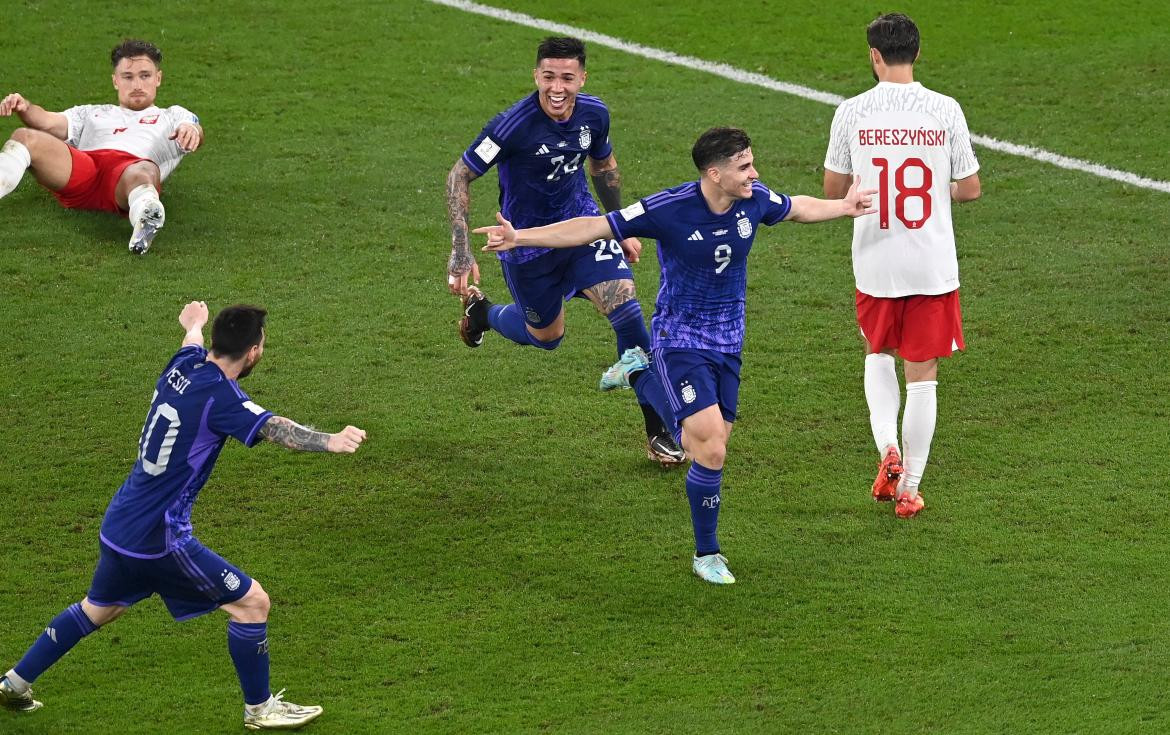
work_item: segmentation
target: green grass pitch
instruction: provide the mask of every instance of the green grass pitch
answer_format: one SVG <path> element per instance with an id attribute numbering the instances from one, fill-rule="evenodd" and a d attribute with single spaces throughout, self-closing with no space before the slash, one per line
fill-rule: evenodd
<path id="1" fill-rule="evenodd" d="M 51 617 L 86 592 L 103 508 L 131 466 L 153 379 L 183 336 L 175 318 L 186 300 L 263 303 L 271 312 L 266 360 L 244 386 L 261 406 L 327 431 L 352 422 L 370 433 L 355 457 L 297 455 L 272 446 L 226 448 L 193 516 L 200 539 L 257 577 L 271 594 L 272 683 L 292 700 L 326 707 L 310 733 L 1163 733 L 1170 728 L 1165 701 L 1168 646 L 1170 311 L 1170 196 L 979 148 L 984 199 L 956 210 L 968 352 L 942 365 L 938 430 L 923 490 L 929 508 L 910 524 L 868 499 L 875 462 L 861 386 L 862 354 L 853 321 L 849 223 L 765 228 L 752 257 L 741 411 L 727 461 L 721 539 L 739 583 L 719 590 L 693 578 L 683 475 L 647 463 L 632 396 L 598 394 L 596 377 L 614 358 L 610 327 L 582 301 L 568 305 L 566 341 L 553 355 L 517 348 L 494 335 L 472 352 L 455 337 L 456 302 L 444 289 L 449 236 L 442 185 L 450 166 L 488 118 L 528 92 L 539 31 L 423 2 L 87 3 L 13 0 L 4 9 L 0 86 L 52 109 L 113 99 L 107 53 L 121 35 L 152 38 L 166 53 L 160 102 L 184 104 L 202 117 L 208 140 L 166 183 L 167 226 L 144 259 L 127 254 L 128 225 L 104 214 L 65 212 L 29 178 L 0 203 L 4 243 L 0 250 L 0 670 L 12 665 Z M 905 4 L 924 32 L 917 79 L 961 101 L 972 131 L 1167 180 L 1170 12 L 1164 2 L 931 2 Z M 177 626 L 154 599 L 84 642 L 36 683 L 46 708 L 26 718 L 0 712 L 2 733 L 208 733 L 240 730 L 240 700 L 220 614 Z M 832 108 L 592 45 L 586 89 L 609 103 L 627 201 L 693 177 L 688 149 L 705 127 L 735 123 L 750 132 L 763 182 L 782 192 L 818 194 Z M 847 96 L 871 85 L 862 28 L 880 8 L 860 1 L 825 4 L 505 0 L 508 8 Z M 472 186 L 473 221 L 489 222 L 497 199 L 493 173 Z M 650 243 L 635 279 L 648 313 L 658 274 Z M 506 293 L 497 265 L 479 258 L 488 295 Z M 18 123 L 0 118 L 0 139 Z"/>

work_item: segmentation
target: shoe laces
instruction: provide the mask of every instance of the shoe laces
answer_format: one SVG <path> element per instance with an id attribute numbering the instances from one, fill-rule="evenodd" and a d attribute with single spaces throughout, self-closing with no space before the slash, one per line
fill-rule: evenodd
<path id="1" fill-rule="evenodd" d="M 262 716 L 276 713 L 285 714 L 297 706 L 283 700 L 283 695 L 287 688 L 282 688 L 278 693 L 271 695 L 270 699 L 266 702 L 264 707 L 258 714 Z"/>

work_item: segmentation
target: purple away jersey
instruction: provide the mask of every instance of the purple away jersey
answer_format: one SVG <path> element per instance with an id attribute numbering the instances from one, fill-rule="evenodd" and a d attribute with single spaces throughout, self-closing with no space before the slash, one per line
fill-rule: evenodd
<path id="1" fill-rule="evenodd" d="M 229 435 L 250 447 L 258 441 L 258 431 L 272 414 L 253 403 L 234 381 L 227 378 L 217 365 L 207 360 L 207 351 L 199 346 L 185 346 L 177 352 L 159 378 L 140 439 L 138 457 L 132 471 L 109 504 L 101 528 L 101 540 L 118 552 L 137 558 L 159 558 L 176 549 L 191 536 L 190 512 Z"/>
<path id="2" fill-rule="evenodd" d="M 751 198 L 735 201 L 727 213 L 715 214 L 709 209 L 696 180 L 647 197 L 619 211 L 606 214 L 615 238 L 640 237 L 656 238 L 661 269 L 661 281 L 651 328 L 653 348 L 705 349 L 728 353 L 740 353 L 744 337 L 747 258 L 759 224 L 775 225 L 787 217 L 792 207 L 789 196 L 774 193 L 758 181 L 753 184 Z"/>
<path id="3" fill-rule="evenodd" d="M 541 108 L 536 91 L 491 120 L 461 157 L 474 174 L 481 176 L 494 165 L 498 166 L 500 211 L 518 228 L 537 227 L 576 217 L 597 215 L 601 212 L 590 193 L 583 168 L 586 155 L 598 161 L 608 158 L 612 151 L 609 139 L 609 111 L 601 100 L 590 95 L 578 94 L 572 114 L 566 122 L 553 121 Z M 547 252 L 547 248 L 522 247 L 499 254 L 499 258 L 512 262 L 525 262 Z"/>

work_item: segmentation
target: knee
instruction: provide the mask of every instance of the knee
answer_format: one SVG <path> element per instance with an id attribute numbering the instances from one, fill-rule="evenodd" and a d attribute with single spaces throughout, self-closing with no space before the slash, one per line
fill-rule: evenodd
<path id="1" fill-rule="evenodd" d="M 81 601 L 81 607 L 82 611 L 96 627 L 101 627 L 111 622 L 120 616 L 127 608 L 123 606 L 102 606 L 94 605 L 87 597 Z"/>
<path id="2" fill-rule="evenodd" d="M 552 325 L 541 329 L 535 329 L 529 328 L 529 341 L 536 347 L 546 350 L 553 350 L 557 348 L 564 338 L 564 332 L 563 325 Z"/>
<path id="3" fill-rule="evenodd" d="M 534 336 L 530 340 L 532 344 L 538 348 L 551 351 L 556 349 L 563 340 L 563 334 L 551 340 L 543 340 L 539 339 Z"/>
<path id="4" fill-rule="evenodd" d="M 38 147 L 41 137 L 48 134 L 29 128 L 18 128 L 10 134 L 10 140 L 17 142 L 25 146 L 32 155 Z"/>
<path id="5" fill-rule="evenodd" d="M 723 468 L 726 456 L 726 442 L 722 438 L 714 437 L 701 440 L 689 440 L 684 431 L 684 448 L 694 461 L 709 469 L 716 470 Z"/>
<path id="6" fill-rule="evenodd" d="M 157 189 L 161 183 L 159 169 L 154 163 L 147 161 L 141 161 L 126 167 L 122 174 L 121 178 L 130 188 L 143 184 L 148 184 L 152 185 Z"/>
<path id="7" fill-rule="evenodd" d="M 256 622 L 266 621 L 271 607 L 271 601 L 267 593 L 257 580 L 253 580 L 252 586 L 241 602 L 251 617 L 260 618 Z"/>

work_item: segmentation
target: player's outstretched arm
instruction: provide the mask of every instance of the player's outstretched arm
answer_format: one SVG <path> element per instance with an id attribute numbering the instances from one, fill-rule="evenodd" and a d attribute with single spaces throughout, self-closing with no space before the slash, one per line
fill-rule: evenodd
<path id="1" fill-rule="evenodd" d="M 981 195 L 981 182 L 977 173 L 962 179 L 950 182 L 950 195 L 952 200 L 958 203 L 962 203 L 977 200 Z"/>
<path id="2" fill-rule="evenodd" d="M 446 196 L 451 228 L 451 251 L 448 263 L 448 286 L 451 293 L 458 295 L 466 294 L 469 277 L 476 285 L 481 280 L 478 265 L 470 249 L 468 215 L 470 191 L 470 184 L 477 176 L 460 157 L 449 173 L 446 183 Z"/>
<path id="3" fill-rule="evenodd" d="M 340 453 L 354 453 L 366 437 L 366 432 L 353 426 L 346 426 L 342 431 L 332 434 L 317 431 L 284 417 L 274 415 L 269 418 L 260 430 L 260 436 L 267 440 L 293 450 Z"/>
<path id="4" fill-rule="evenodd" d="M 209 318 L 209 309 L 204 301 L 193 301 L 185 305 L 179 316 L 179 323 L 186 331 L 182 346 L 196 345 L 201 346 L 205 343 L 202 330 Z"/>
<path id="5" fill-rule="evenodd" d="M 871 214 L 878 211 L 872 207 L 872 195 L 878 193 L 876 189 L 859 190 L 860 176 L 854 176 L 853 181 L 844 198 L 838 199 L 821 199 L 805 196 L 794 196 L 791 200 L 791 211 L 786 220 L 803 223 L 814 223 L 845 216 L 856 217 Z"/>
<path id="6" fill-rule="evenodd" d="M 608 221 L 605 216 L 580 217 L 540 227 L 515 230 L 507 219 L 498 211 L 496 217 L 498 225 L 476 228 L 473 233 L 487 235 L 488 243 L 483 247 L 484 251 L 506 251 L 518 246 L 536 246 L 556 248 L 576 247 L 600 239 L 608 239 L 614 236 Z"/>
<path id="7" fill-rule="evenodd" d="M 19 93 L 10 93 L 0 100 L 0 116 L 18 115 L 25 126 L 48 133 L 62 140 L 68 138 L 68 121 L 65 115 L 55 112 L 51 112 L 38 105 L 32 104 Z"/>

